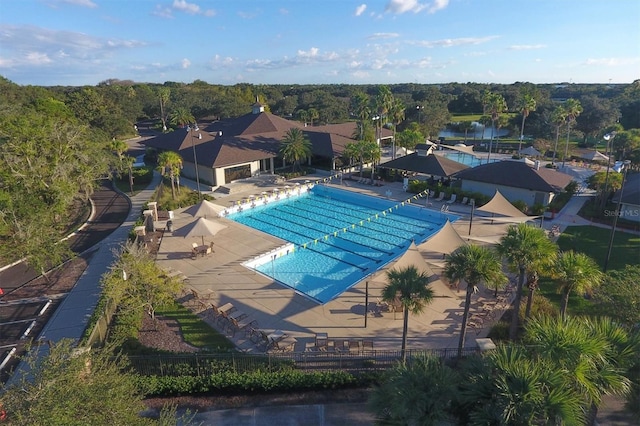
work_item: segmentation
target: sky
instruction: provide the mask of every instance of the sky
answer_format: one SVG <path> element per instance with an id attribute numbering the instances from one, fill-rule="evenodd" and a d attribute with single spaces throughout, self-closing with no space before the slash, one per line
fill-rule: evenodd
<path id="1" fill-rule="evenodd" d="M 151 83 L 204 81 L 211 84 L 385 84 L 408 83 L 433 84 L 459 82 L 510 84 L 516 82 L 549 83 L 629 83 L 640 78 L 640 0 L 405 0 L 354 1 L 341 0 L 0 0 L 0 75 L 20 85 L 65 86 L 95 85 L 109 78 Z"/>

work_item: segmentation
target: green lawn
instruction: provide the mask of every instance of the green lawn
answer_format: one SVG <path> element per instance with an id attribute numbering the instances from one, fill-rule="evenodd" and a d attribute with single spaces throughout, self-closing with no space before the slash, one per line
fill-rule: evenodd
<path id="1" fill-rule="evenodd" d="M 176 320 L 179 324 L 184 340 L 188 343 L 194 346 L 217 352 L 227 352 L 234 350 L 234 346 L 229 340 L 199 318 L 179 303 L 175 302 L 173 305 L 157 309 L 156 314 L 165 316 Z"/>
<path id="2" fill-rule="evenodd" d="M 570 250 L 578 251 L 586 254 L 591 257 L 603 268 L 610 240 L 611 230 L 592 226 L 570 226 L 561 235 L 558 240 L 558 244 L 561 250 L 565 251 Z M 640 236 L 624 232 L 616 231 L 613 245 L 608 267 L 609 270 L 618 269 L 623 269 L 625 265 L 638 263 L 640 256 Z"/>

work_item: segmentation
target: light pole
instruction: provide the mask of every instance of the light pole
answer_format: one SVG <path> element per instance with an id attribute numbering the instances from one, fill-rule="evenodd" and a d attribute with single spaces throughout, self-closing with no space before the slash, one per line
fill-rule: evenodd
<path id="1" fill-rule="evenodd" d="M 610 149 L 610 145 L 613 141 L 616 135 L 615 131 L 603 135 L 603 138 L 607 143 L 606 147 L 607 163 L 604 188 L 603 197 L 601 204 L 601 208 L 605 208 L 607 197 L 608 183 L 610 167 L 610 156 L 611 158 Z"/>
<path id="2" fill-rule="evenodd" d="M 416 109 L 418 113 L 418 123 L 420 126 L 421 122 L 421 112 L 424 108 L 425 107 L 421 105 L 417 105 L 416 108 Z"/>
<path id="3" fill-rule="evenodd" d="M 630 160 L 625 160 L 622 167 L 624 168 L 622 183 L 618 200 L 613 224 L 609 243 L 608 247 L 607 254 L 604 265 L 604 271 L 607 271 L 609 261 L 612 249 L 615 233 L 618 219 L 620 215 L 620 210 L 621 202 L 623 197 L 625 181 L 626 179 L 627 171 L 631 162 Z"/>
<path id="4" fill-rule="evenodd" d="M 187 125 L 187 129 L 190 133 L 194 160 L 195 175 L 196 179 L 198 195 L 200 201 L 202 198 L 200 187 L 198 167 L 197 160 L 195 145 L 194 140 L 194 136 L 193 131 L 199 131 L 199 129 L 196 122 L 193 127 Z M 198 134 L 198 139 L 202 139 L 201 134 Z"/>

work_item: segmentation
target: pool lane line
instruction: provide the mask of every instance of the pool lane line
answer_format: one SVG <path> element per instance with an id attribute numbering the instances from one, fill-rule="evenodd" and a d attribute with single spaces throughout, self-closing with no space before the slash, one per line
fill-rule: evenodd
<path id="1" fill-rule="evenodd" d="M 336 257 L 324 252 L 310 248 L 305 247 L 301 249 L 310 250 L 322 255 L 333 259 L 341 263 L 344 263 L 357 268 L 363 271 L 370 269 L 352 263 Z M 318 243 L 324 244 L 328 246 L 337 248 L 350 253 L 361 258 L 363 258 L 373 262 L 378 263 L 382 262 L 382 260 L 370 258 L 357 253 L 351 250 L 344 248 L 339 247 L 325 242 L 318 238 Z M 291 230 L 287 228 L 264 221 L 254 217 L 251 218 L 256 221 L 265 223 L 271 226 L 285 230 L 294 234 L 300 235 L 306 239 L 308 236 Z M 303 247 L 303 244 L 298 244 L 291 242 L 299 247 Z M 310 244 L 308 243 L 304 243 L 305 246 Z M 311 240 L 312 243 L 316 240 Z"/>
<path id="2" fill-rule="evenodd" d="M 321 231 L 316 228 L 310 228 L 316 230 L 317 230 L 330 236 L 337 237 L 336 232 L 344 233 L 342 231 L 346 228 L 350 228 L 352 233 L 359 235 L 370 240 L 377 241 L 394 246 L 398 246 L 398 244 L 394 244 L 378 238 L 355 231 L 352 229 L 358 229 L 351 227 L 356 224 L 349 224 L 347 225 L 342 225 L 330 231 Z M 409 237 L 405 238 L 399 237 L 394 233 L 372 228 L 369 228 L 379 233 L 391 236 L 404 240 L 410 239 Z M 311 220 L 311 219 L 292 212 L 284 211 L 288 215 L 301 218 L 305 220 Z M 313 214 L 327 218 L 327 217 L 333 220 L 339 221 L 339 219 L 335 219 L 319 213 L 315 213 Z M 390 251 L 379 248 L 375 249 L 389 255 Z M 375 248 L 376 247 L 358 243 L 357 244 L 367 247 Z M 406 233 L 415 235 L 416 234 L 420 235 L 421 234 L 416 232 L 412 233 L 408 231 Z M 282 211 L 280 207 L 274 207 L 275 210 Z M 365 224 L 356 226 L 366 228 Z M 313 213 L 306 210 L 300 209 L 309 213 Z M 361 222 L 367 221 L 367 219 L 362 219 Z M 268 214 L 265 211 L 264 214 Z M 333 226 L 332 224 L 327 226 Z"/>
<path id="3" fill-rule="evenodd" d="M 375 237 L 354 231 L 351 224 L 339 228 L 335 228 L 331 231 L 322 231 L 317 228 L 308 226 L 305 224 L 289 219 L 289 220 L 298 225 L 305 226 L 305 228 L 320 232 L 323 235 L 316 239 L 312 238 L 311 241 L 322 239 L 326 236 L 336 238 L 340 238 L 346 241 L 348 241 L 361 246 L 370 248 L 388 255 L 392 254 L 394 252 L 373 246 L 361 243 L 345 238 L 340 237 L 337 233 L 344 234 L 343 229 L 350 228 L 350 233 L 358 235 L 369 240 L 381 242 L 388 245 L 394 246 L 394 244 Z M 297 217 L 309 222 L 310 219 L 295 213 L 285 212 L 290 216 Z M 267 212 L 263 212 L 264 215 L 280 219 L 280 217 L 271 215 Z M 385 233 L 389 235 L 395 236 L 393 233 Z M 274 210 L 282 211 L 276 208 Z M 337 247 L 342 249 L 342 247 L 334 246 Z M 397 243 L 395 246 L 399 246 Z M 363 256 L 361 256 L 367 258 L 369 257 Z M 343 249 L 345 250 L 350 251 L 347 249 Z"/>

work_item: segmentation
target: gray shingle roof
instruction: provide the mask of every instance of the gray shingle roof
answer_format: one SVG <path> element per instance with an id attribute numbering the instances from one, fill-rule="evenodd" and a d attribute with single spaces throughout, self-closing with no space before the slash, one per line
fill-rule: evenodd
<path id="1" fill-rule="evenodd" d="M 447 177 L 469 168 L 468 166 L 439 155 L 432 155 L 422 156 L 417 153 L 413 153 L 395 159 L 379 165 L 379 167 L 399 170 L 410 171 L 432 175 Z"/>
<path id="2" fill-rule="evenodd" d="M 542 167 L 537 170 L 523 162 L 515 161 L 502 161 L 491 163 L 464 170 L 456 173 L 454 177 L 464 180 L 473 181 L 543 192 L 561 192 L 572 180 L 571 176 L 552 169 Z"/>

